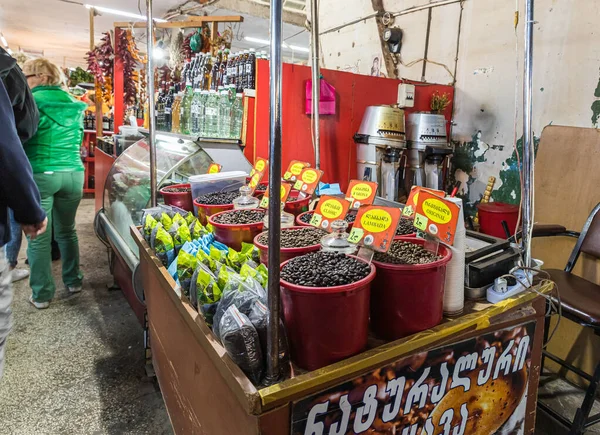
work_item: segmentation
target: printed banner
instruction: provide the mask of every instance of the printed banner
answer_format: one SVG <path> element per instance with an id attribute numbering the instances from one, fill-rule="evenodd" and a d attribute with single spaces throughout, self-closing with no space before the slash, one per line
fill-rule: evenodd
<path id="1" fill-rule="evenodd" d="M 292 410 L 292 435 L 352 435 L 356 434 L 417 435 L 502 435 L 523 434 L 526 414 L 527 391 L 535 326 L 535 321 L 488 334 L 437 349 L 416 354 L 294 403 Z"/>

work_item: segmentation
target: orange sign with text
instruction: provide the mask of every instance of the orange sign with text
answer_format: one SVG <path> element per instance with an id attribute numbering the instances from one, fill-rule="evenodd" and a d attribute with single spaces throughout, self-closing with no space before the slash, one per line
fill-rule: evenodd
<path id="1" fill-rule="evenodd" d="M 352 201 L 352 208 L 357 208 L 363 205 L 371 205 L 373 202 L 377 193 L 378 184 L 375 182 L 360 180 L 351 180 L 345 196 L 347 200 Z"/>
<path id="2" fill-rule="evenodd" d="M 283 180 L 295 182 L 298 178 L 304 168 L 310 167 L 310 163 L 296 160 L 292 160 L 283 176 Z"/>
<path id="3" fill-rule="evenodd" d="M 281 202 L 282 204 L 285 203 L 290 193 L 292 187 L 291 184 L 287 183 L 282 183 L 280 192 Z M 269 188 L 267 188 L 263 197 L 259 205 L 262 208 L 268 208 L 269 206 Z"/>
<path id="4" fill-rule="evenodd" d="M 336 220 L 343 220 L 345 217 L 349 209 L 351 204 L 349 200 L 327 195 L 322 195 L 311 219 L 310 224 L 316 227 L 329 231 L 331 231 L 331 223 Z"/>
<path id="5" fill-rule="evenodd" d="M 298 177 L 294 185 L 294 189 L 298 190 L 306 194 L 311 195 L 316 189 L 323 174 L 323 171 L 317 169 L 309 168 L 304 168 Z"/>
<path id="6" fill-rule="evenodd" d="M 207 173 L 209 174 L 213 174 L 221 172 L 222 166 L 222 165 L 216 163 L 212 163 L 211 165 L 210 163 Z"/>
<path id="7" fill-rule="evenodd" d="M 423 187 L 419 186 L 412 186 L 411 190 L 402 213 L 403 217 L 414 218 L 417 203 L 419 200 L 421 192 L 428 192 L 443 198 L 445 196 L 445 192 L 438 190 Z"/>
<path id="8" fill-rule="evenodd" d="M 459 206 L 451 201 L 445 199 L 429 191 L 425 190 L 419 193 L 415 209 L 413 225 L 418 229 L 435 237 L 446 244 L 453 245 L 459 218 L 460 210 Z"/>
<path id="9" fill-rule="evenodd" d="M 360 245 L 378 252 L 387 252 L 391 245 L 401 216 L 401 212 L 400 208 L 369 205 L 371 206 L 361 206 L 358 211 L 352 230 L 348 238 L 348 242 Z"/>
<path id="10" fill-rule="evenodd" d="M 268 167 L 268 160 L 263 158 L 258 157 L 256 161 L 253 168 L 250 173 L 250 177 L 252 177 L 257 173 L 265 173 Z"/>

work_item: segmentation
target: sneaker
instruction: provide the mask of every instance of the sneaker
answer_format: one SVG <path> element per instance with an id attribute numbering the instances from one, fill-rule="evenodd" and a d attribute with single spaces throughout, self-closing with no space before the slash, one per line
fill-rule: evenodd
<path id="1" fill-rule="evenodd" d="M 82 286 L 77 286 L 73 287 L 68 287 L 68 291 L 73 294 L 76 293 L 78 293 L 82 291 Z"/>
<path id="2" fill-rule="evenodd" d="M 13 283 L 19 281 L 20 281 L 30 276 L 30 271 L 27 269 L 13 269 L 12 272 L 12 278 L 11 278 Z"/>
<path id="3" fill-rule="evenodd" d="M 32 296 L 30 296 L 29 300 L 31 304 L 37 308 L 38 309 L 47 309 L 49 306 L 49 302 L 38 302 L 34 301 Z"/>

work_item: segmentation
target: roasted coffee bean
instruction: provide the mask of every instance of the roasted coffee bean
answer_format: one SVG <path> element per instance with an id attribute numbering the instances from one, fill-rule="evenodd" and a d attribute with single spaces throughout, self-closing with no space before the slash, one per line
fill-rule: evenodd
<path id="1" fill-rule="evenodd" d="M 313 213 L 314 212 L 308 212 L 310 213 L 303 214 L 300 218 L 300 220 L 304 223 L 309 224 L 311 219 L 312 219 Z M 345 216 L 344 220 L 349 223 L 353 223 L 354 222 L 356 217 L 356 213 L 349 213 Z"/>
<path id="2" fill-rule="evenodd" d="M 358 281 L 368 276 L 371 270 L 370 265 L 347 255 L 334 252 L 328 252 L 320 251 L 293 258 L 281 269 L 281 278 L 289 283 L 310 287 L 329 287 L 350 284 Z"/>
<path id="3" fill-rule="evenodd" d="M 396 231 L 396 235 L 404 235 L 413 234 L 417 232 L 417 230 L 414 226 L 411 220 L 405 218 L 401 218 Z"/>
<path id="4" fill-rule="evenodd" d="M 349 223 L 354 223 L 356 218 L 356 213 L 354 212 L 350 213 L 349 213 L 345 216 L 344 220 Z"/>
<path id="5" fill-rule="evenodd" d="M 216 192 L 202 195 L 195 199 L 198 204 L 215 205 L 223 205 L 232 204 L 234 199 L 240 195 L 238 191 L 233 191 L 229 192 Z"/>
<path id="6" fill-rule="evenodd" d="M 297 229 L 282 229 L 280 234 L 281 248 L 297 248 L 318 245 L 323 237 L 328 234 L 326 231 L 312 227 L 305 227 Z M 258 238 L 258 242 L 263 245 L 268 245 L 268 232 L 263 232 Z"/>
<path id="7" fill-rule="evenodd" d="M 255 190 L 260 191 L 266 191 L 267 187 L 268 189 L 268 184 L 266 183 L 260 183 L 256 188 Z"/>
<path id="8" fill-rule="evenodd" d="M 252 209 L 240 209 L 238 210 L 233 210 L 216 215 L 213 218 L 214 222 L 221 224 L 227 224 L 231 225 L 242 224 L 252 224 L 260 222 L 263 220 L 266 212 L 264 210 Z"/>
<path id="9" fill-rule="evenodd" d="M 375 253 L 373 259 L 382 263 L 414 265 L 419 264 L 427 264 L 438 260 L 440 257 L 427 250 L 421 245 L 414 243 L 398 241 L 397 240 L 392 243 L 388 252 L 386 253 Z"/>
<path id="10" fill-rule="evenodd" d="M 186 193 L 191 192 L 191 187 L 166 187 L 162 189 L 163 192 L 168 193 Z"/>
<path id="11" fill-rule="evenodd" d="M 286 201 L 286 203 L 296 202 L 305 198 L 300 198 L 297 196 L 289 196 Z"/>

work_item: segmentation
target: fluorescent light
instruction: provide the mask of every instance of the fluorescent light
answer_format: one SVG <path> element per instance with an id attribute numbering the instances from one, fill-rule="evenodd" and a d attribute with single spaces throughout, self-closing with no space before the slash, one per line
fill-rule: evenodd
<path id="1" fill-rule="evenodd" d="M 293 45 L 289 45 L 289 48 L 294 51 L 307 52 L 307 53 L 310 52 L 310 49 L 305 47 Z"/>
<path id="2" fill-rule="evenodd" d="M 0 33 L 0 39 L 3 44 L 7 49 L 8 47 L 8 43 L 6 39 L 2 33 Z"/>
<path id="3" fill-rule="evenodd" d="M 247 41 L 265 45 L 269 45 L 271 41 L 258 38 L 250 37 L 246 36 L 244 39 Z"/>
<path id="4" fill-rule="evenodd" d="M 153 51 L 154 58 L 157 60 L 161 60 L 164 59 L 165 55 L 165 51 L 161 48 L 159 47 L 155 47 Z"/>
<path id="5" fill-rule="evenodd" d="M 87 4 L 83 5 L 88 9 L 94 9 L 100 12 L 104 12 L 110 14 L 132 18 L 144 21 L 146 21 L 146 17 L 144 16 L 128 12 L 116 10 L 114 9 L 98 6 Z M 155 17 L 154 21 L 159 22 L 167 22 L 167 20 L 156 18 Z"/>

